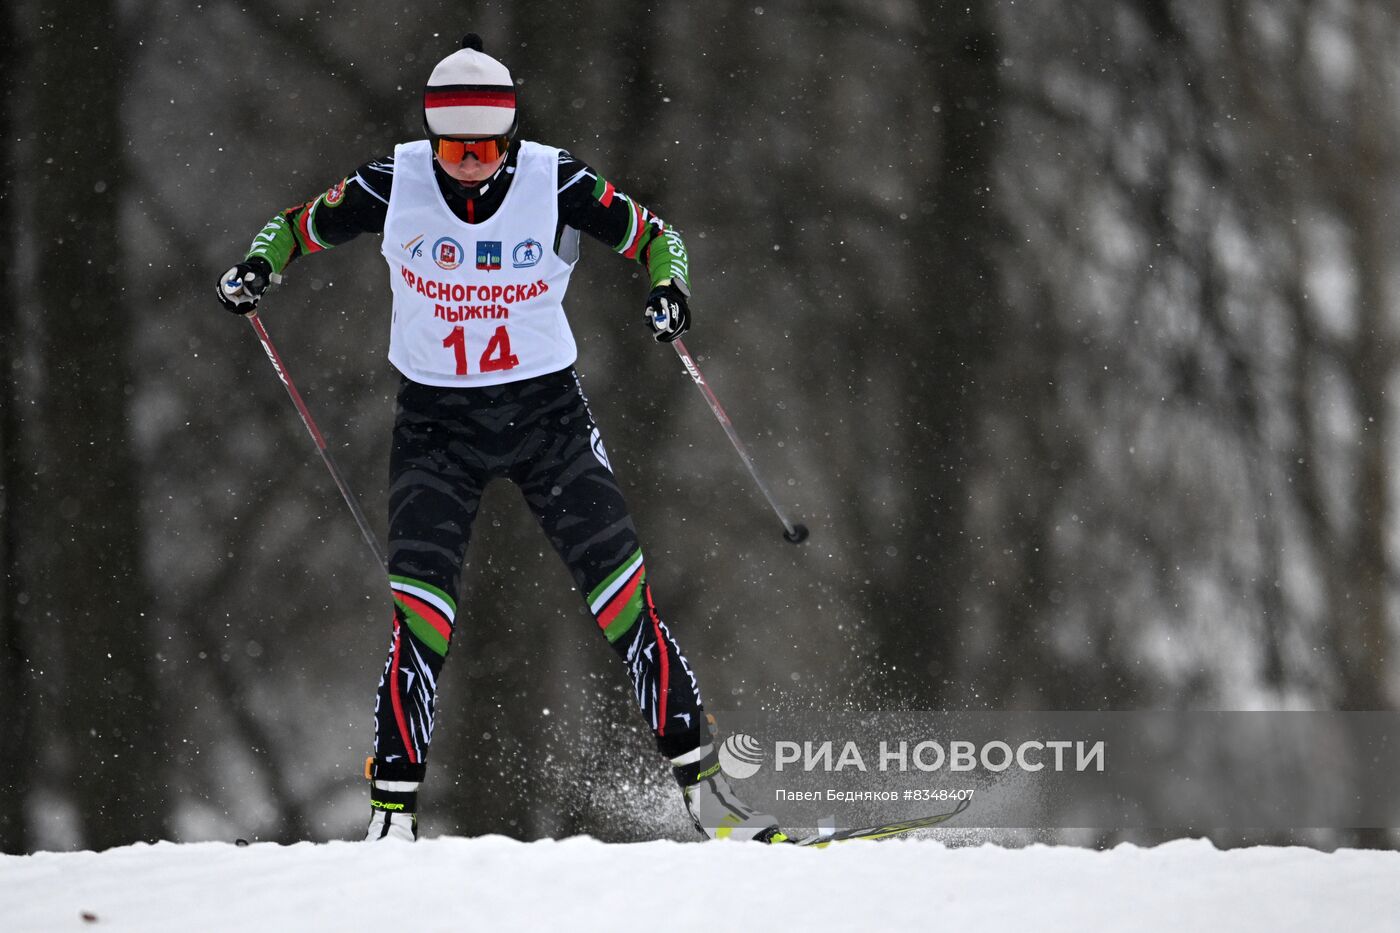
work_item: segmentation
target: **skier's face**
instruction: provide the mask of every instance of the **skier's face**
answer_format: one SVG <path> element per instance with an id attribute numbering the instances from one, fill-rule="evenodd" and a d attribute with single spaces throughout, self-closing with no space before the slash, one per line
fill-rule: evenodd
<path id="1" fill-rule="evenodd" d="M 487 180 L 499 169 L 506 157 L 504 153 L 489 162 L 482 162 L 469 152 L 464 154 L 462 160 L 457 162 L 449 162 L 440 155 L 434 155 L 439 164 L 446 173 L 457 181 L 473 185 Z"/>

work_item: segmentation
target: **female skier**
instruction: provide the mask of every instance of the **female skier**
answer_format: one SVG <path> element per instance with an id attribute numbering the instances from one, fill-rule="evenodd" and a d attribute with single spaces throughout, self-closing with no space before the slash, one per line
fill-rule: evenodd
<path id="1" fill-rule="evenodd" d="M 364 232 L 380 234 L 392 292 L 392 321 L 388 357 L 400 374 L 390 460 L 388 571 L 394 602 L 392 637 L 375 704 L 374 755 L 367 764 L 372 815 L 366 839 L 417 839 L 417 797 L 432 735 L 436 685 L 455 630 L 463 559 L 485 485 L 498 476 L 516 483 L 555 550 L 568 568 L 605 638 L 622 660 L 659 749 L 669 759 L 696 827 L 709 838 L 785 841 L 772 817 L 758 813 L 735 797 L 720 770 L 694 673 L 652 600 L 642 549 L 575 372 L 576 348 L 563 303 L 583 231 L 646 268 L 651 285 L 644 316 L 657 341 L 672 341 L 688 330 L 690 289 L 686 248 L 678 233 L 568 152 L 517 138 L 516 89 L 509 71 L 468 34 L 460 49 L 436 64 L 424 90 L 425 139 L 398 145 L 391 156 L 370 161 L 311 201 L 279 213 L 256 235 L 244 259 L 219 278 L 218 298 L 233 313 L 253 312 L 267 287 L 294 259 L 345 243 Z"/>

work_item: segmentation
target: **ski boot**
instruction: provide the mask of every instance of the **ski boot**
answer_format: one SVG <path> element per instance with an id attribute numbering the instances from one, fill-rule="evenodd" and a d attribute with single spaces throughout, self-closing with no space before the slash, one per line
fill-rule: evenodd
<path id="1" fill-rule="evenodd" d="M 712 744 L 705 744 L 693 751 L 672 760 L 673 772 L 683 791 L 686 807 L 697 830 L 708 839 L 725 839 L 737 841 L 754 841 L 773 844 L 791 841 L 779 828 L 775 817 L 757 812 L 734 793 L 721 769 L 717 752 Z"/>
<path id="2" fill-rule="evenodd" d="M 370 782 L 371 818 L 364 841 L 392 839 L 408 842 L 416 841 L 418 834 L 418 822 L 416 810 L 416 796 L 420 781 L 414 780 L 385 780 L 375 776 L 374 758 L 366 760 L 365 775 Z"/>

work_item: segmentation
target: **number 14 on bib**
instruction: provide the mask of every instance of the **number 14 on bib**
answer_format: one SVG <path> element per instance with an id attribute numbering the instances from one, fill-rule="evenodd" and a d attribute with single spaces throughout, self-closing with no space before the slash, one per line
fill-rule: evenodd
<path id="1" fill-rule="evenodd" d="M 487 343 L 478 360 L 477 372 L 486 373 L 510 370 L 519 365 L 519 358 L 511 353 L 510 337 L 505 325 L 499 325 Z M 470 371 L 468 367 L 468 350 L 464 326 L 456 325 L 442 342 L 443 347 L 451 349 L 454 353 L 457 375 L 467 375 Z"/>

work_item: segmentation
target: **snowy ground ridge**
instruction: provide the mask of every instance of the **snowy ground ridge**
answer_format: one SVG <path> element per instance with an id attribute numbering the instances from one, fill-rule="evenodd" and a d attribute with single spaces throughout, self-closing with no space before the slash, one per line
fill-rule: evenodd
<path id="1" fill-rule="evenodd" d="M 258 844 L 242 847 L 221 843 L 135 845 L 103 851 L 0 856 L 0 929 L 13 933 L 90 930 L 150 933 L 201 931 L 499 930 L 709 930 L 791 923 L 805 930 L 905 929 L 1081 931 L 1086 929 L 1156 931 L 1394 930 L 1400 922 L 1400 852 L 1259 847 L 1221 851 L 1205 840 L 1183 840 L 1151 848 L 1122 845 L 1107 851 L 1058 846 L 952 848 L 926 839 L 856 842 L 820 851 L 733 843 L 604 843 L 585 837 L 528 843 L 490 836 L 401 843 Z"/>

